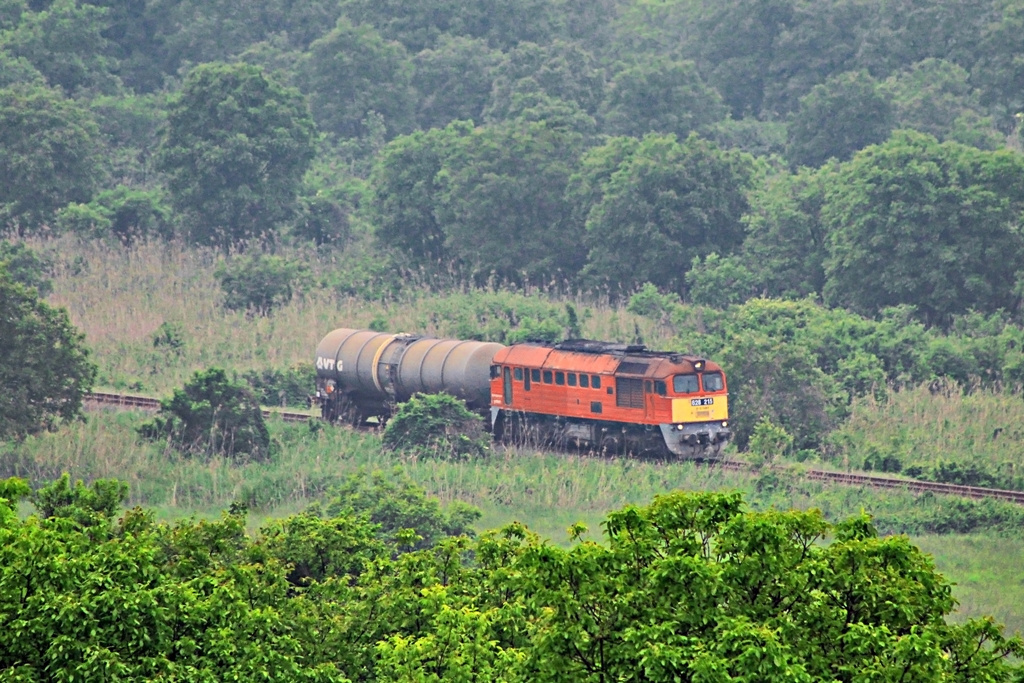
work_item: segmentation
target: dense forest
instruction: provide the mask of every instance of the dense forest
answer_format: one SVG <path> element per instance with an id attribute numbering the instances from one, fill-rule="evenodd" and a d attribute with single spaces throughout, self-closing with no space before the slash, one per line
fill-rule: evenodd
<path id="1" fill-rule="evenodd" d="M 579 289 L 629 293 L 645 282 L 696 303 L 720 306 L 757 297 L 811 298 L 873 318 L 892 306 L 909 306 L 925 325 L 947 328 L 966 311 L 1017 316 L 1024 288 L 1020 220 L 1024 171 L 1020 140 L 1024 11 L 1018 2 L 913 0 L 901 2 L 765 0 L 642 2 L 634 0 L 515 0 L 511 2 L 195 2 L 172 0 L 91 3 L 4 0 L 0 16 L 0 218 L 10 233 L 173 237 L 229 250 L 294 240 L 337 246 L 363 241 L 393 268 L 420 268 L 484 282 L 560 282 Z"/>

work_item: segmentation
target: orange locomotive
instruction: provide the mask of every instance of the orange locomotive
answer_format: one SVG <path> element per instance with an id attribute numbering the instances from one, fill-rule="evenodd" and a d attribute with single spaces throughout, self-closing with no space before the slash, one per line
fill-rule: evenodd
<path id="1" fill-rule="evenodd" d="M 731 436 L 728 426 L 728 401 L 725 375 L 718 364 L 692 355 L 650 351 L 641 345 L 626 345 L 586 340 L 571 340 L 555 344 L 523 343 L 498 350 L 491 365 L 491 423 L 496 436 L 515 439 L 533 438 L 590 446 L 609 452 L 649 453 L 687 457 L 717 457 Z"/>
<path id="2" fill-rule="evenodd" d="M 645 346 L 572 339 L 561 343 L 523 343 L 507 346 L 491 342 L 443 340 L 419 336 L 342 328 L 327 334 L 316 350 L 316 399 L 325 420 L 360 424 L 375 416 L 381 423 L 389 418 L 397 404 L 417 393 L 446 392 L 464 400 L 470 409 L 486 414 L 489 408 L 491 429 L 497 438 L 578 445 L 615 453 L 650 453 L 681 457 L 717 457 L 729 439 L 727 387 L 724 374 L 718 364 L 692 355 L 648 351 Z"/>

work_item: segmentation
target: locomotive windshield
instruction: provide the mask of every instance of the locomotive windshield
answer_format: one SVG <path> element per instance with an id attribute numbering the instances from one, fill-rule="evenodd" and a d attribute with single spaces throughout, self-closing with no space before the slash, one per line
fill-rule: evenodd
<path id="1" fill-rule="evenodd" d="M 723 390 L 724 384 L 722 374 L 717 372 L 705 373 L 702 377 L 705 392 L 715 392 Z"/>
<path id="2" fill-rule="evenodd" d="M 673 391 L 678 394 L 686 394 L 699 392 L 698 379 L 696 374 L 690 375 L 678 375 L 673 378 Z"/>

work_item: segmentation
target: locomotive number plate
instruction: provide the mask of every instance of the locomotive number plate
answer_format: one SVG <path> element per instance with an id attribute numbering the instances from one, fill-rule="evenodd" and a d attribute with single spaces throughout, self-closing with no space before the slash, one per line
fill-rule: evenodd
<path id="1" fill-rule="evenodd" d="M 691 406 L 706 406 L 713 405 L 714 401 L 713 397 L 707 397 L 703 398 L 699 398 L 691 399 Z"/>

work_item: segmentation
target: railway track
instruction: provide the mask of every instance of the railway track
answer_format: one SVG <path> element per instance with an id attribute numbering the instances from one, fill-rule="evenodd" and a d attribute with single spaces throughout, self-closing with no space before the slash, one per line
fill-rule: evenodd
<path id="1" fill-rule="evenodd" d="M 133 409 L 147 411 L 156 411 L 160 409 L 160 403 L 159 399 L 144 396 L 99 392 L 92 392 L 85 395 L 84 402 L 88 405 L 113 407 L 123 409 Z M 304 422 L 315 416 L 305 413 L 263 408 L 262 412 L 265 417 L 277 416 L 286 422 Z"/>
<path id="2" fill-rule="evenodd" d="M 810 480 L 842 485 L 921 492 L 928 492 L 976 499 L 991 498 L 1024 505 L 1024 492 L 917 480 L 903 478 L 815 469 L 789 469 L 794 475 Z M 150 411 L 160 410 L 160 401 L 155 398 L 133 395 L 98 392 L 93 392 L 85 395 L 85 404 Z M 286 422 L 304 422 L 315 416 L 306 413 L 263 409 L 264 417 L 277 416 Z M 717 466 L 727 469 L 739 471 L 751 469 L 748 462 L 727 459 L 713 462 Z"/>

